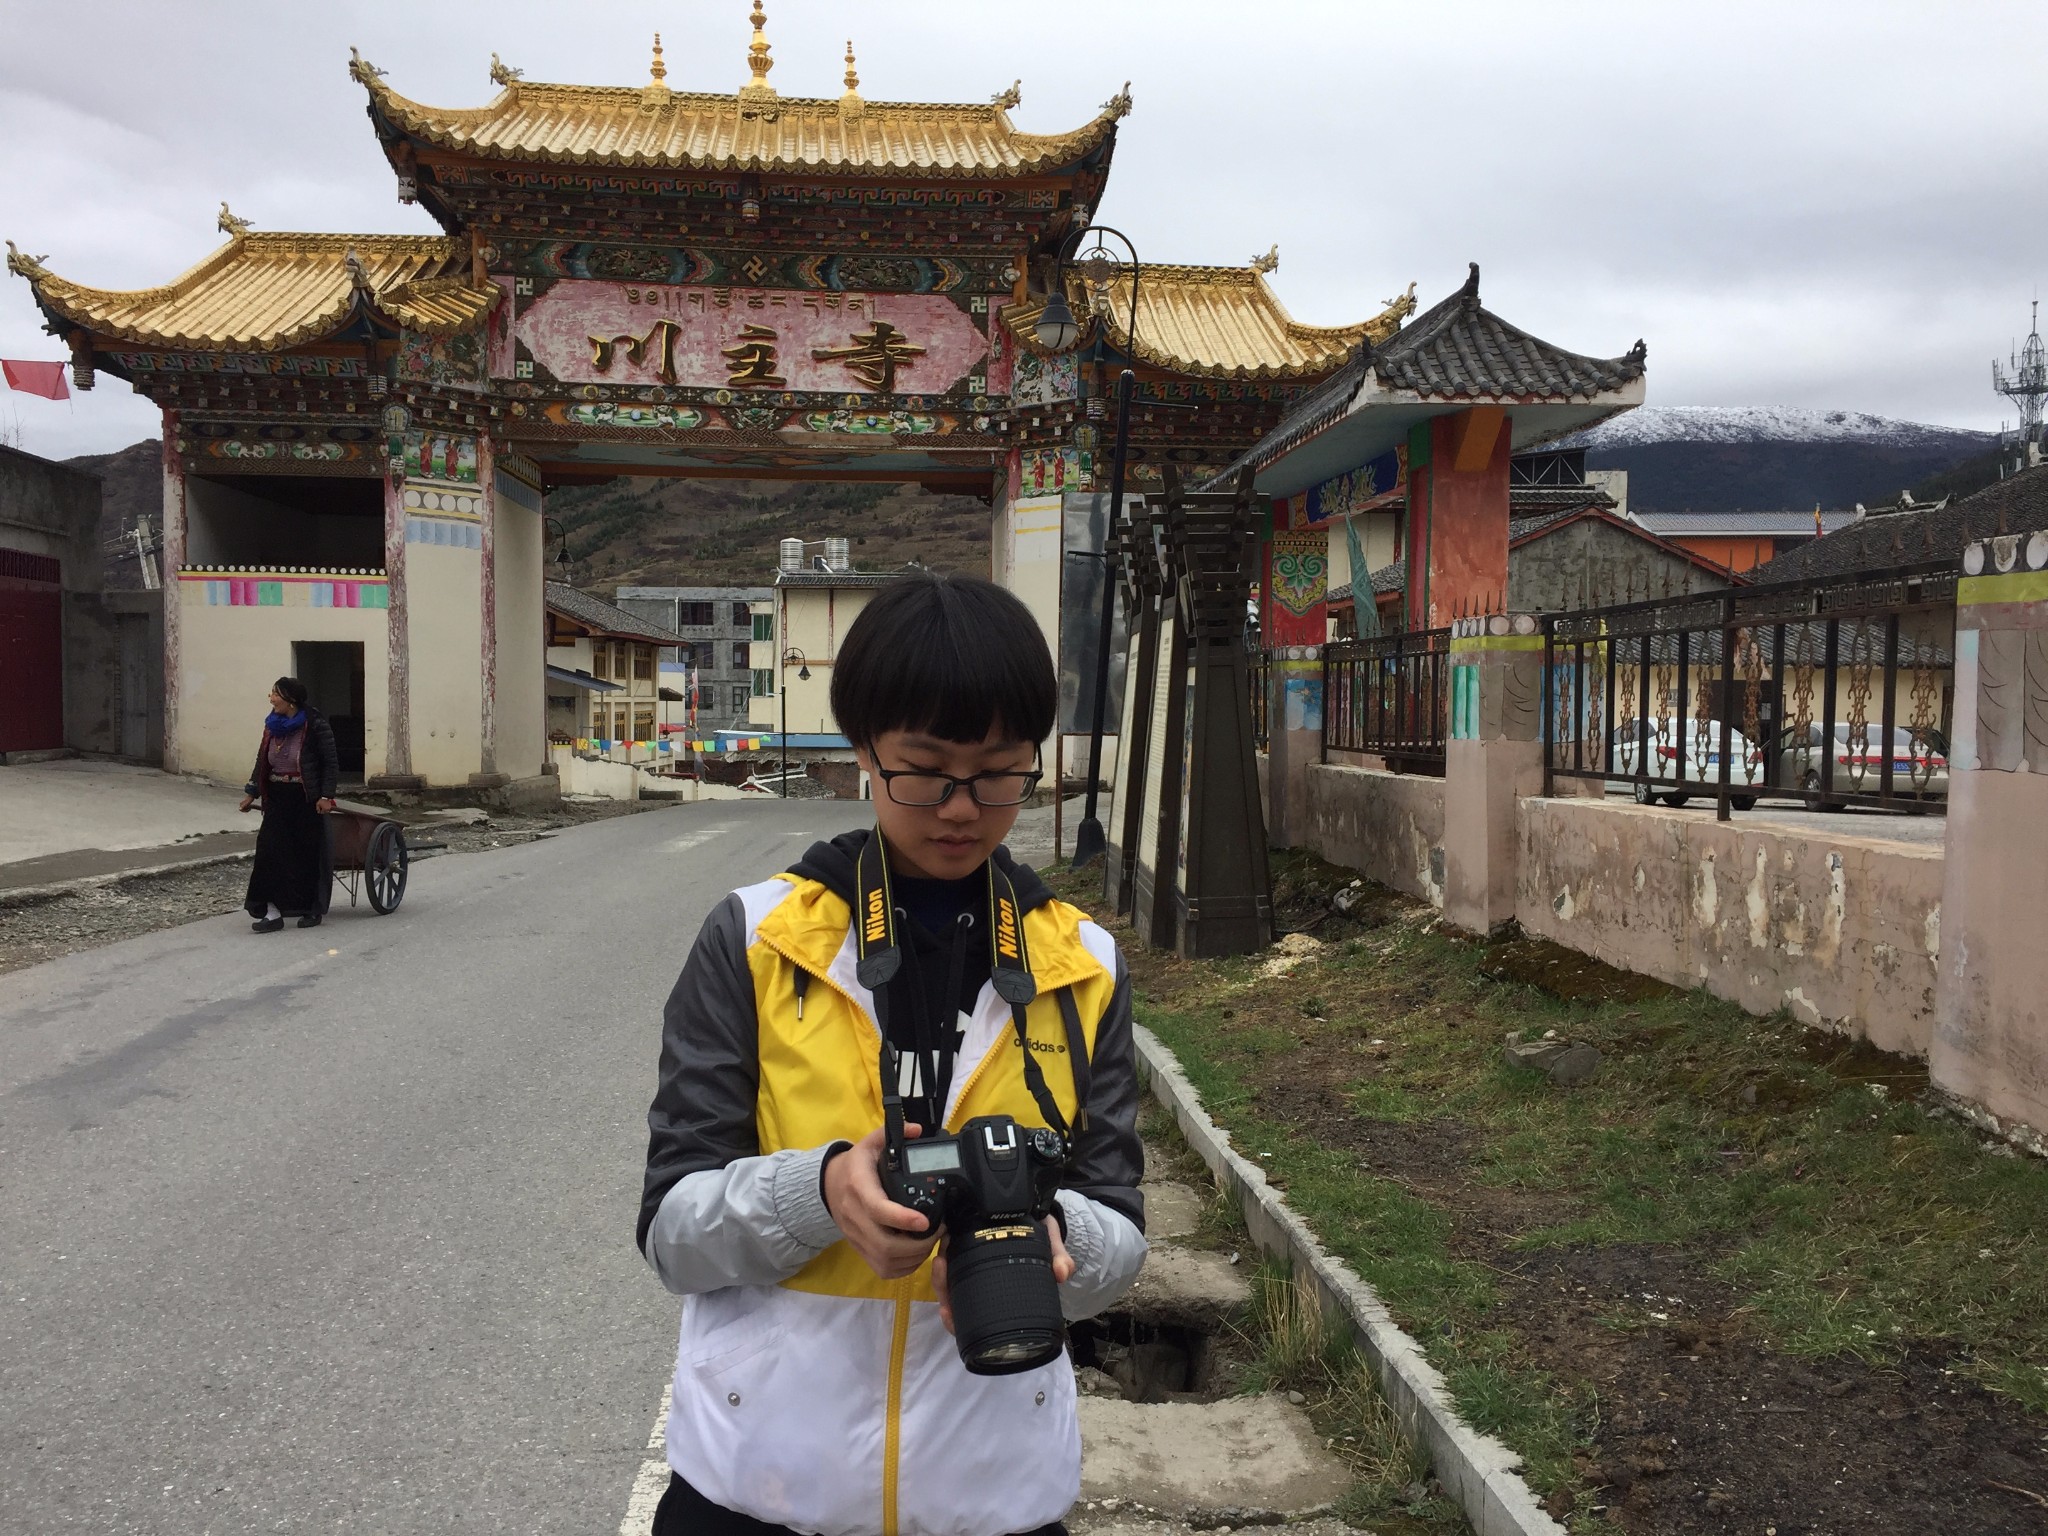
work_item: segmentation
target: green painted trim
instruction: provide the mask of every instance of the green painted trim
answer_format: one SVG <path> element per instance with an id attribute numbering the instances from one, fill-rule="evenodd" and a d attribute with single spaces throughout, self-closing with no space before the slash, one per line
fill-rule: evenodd
<path id="1" fill-rule="evenodd" d="M 1408 466 L 1411 470 L 1417 467 L 1427 467 L 1431 462 L 1431 422 L 1434 418 L 1411 425 L 1408 435 Z"/>
<path id="2" fill-rule="evenodd" d="M 1540 635 L 1488 635 L 1452 638 L 1451 649 L 1453 653 L 1498 651 L 1513 652 L 1542 651 L 1545 644 L 1544 636 Z"/>
<path id="3" fill-rule="evenodd" d="M 1959 605 L 2048 602 L 2048 570 L 1960 578 L 1957 589 L 1957 601 Z"/>

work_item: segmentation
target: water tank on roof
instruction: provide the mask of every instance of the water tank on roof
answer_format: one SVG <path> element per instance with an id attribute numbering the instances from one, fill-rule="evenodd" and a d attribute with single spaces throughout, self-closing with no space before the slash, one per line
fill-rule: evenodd
<path id="1" fill-rule="evenodd" d="M 779 568 L 783 571 L 800 571 L 803 567 L 803 541 L 794 537 L 781 540 L 779 547 Z"/>
<path id="2" fill-rule="evenodd" d="M 850 570 L 850 540 L 845 537 L 828 537 L 825 542 L 826 546 L 826 565 L 829 570 L 836 572 L 844 572 Z"/>

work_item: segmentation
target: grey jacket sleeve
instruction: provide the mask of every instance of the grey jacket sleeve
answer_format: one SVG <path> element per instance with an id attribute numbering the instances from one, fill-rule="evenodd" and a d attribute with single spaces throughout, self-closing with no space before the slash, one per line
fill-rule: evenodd
<path id="1" fill-rule="evenodd" d="M 636 1243 L 669 1289 L 683 1294 L 736 1284 L 775 1283 L 793 1273 L 840 1235 L 824 1205 L 819 1181 L 826 1148 L 759 1155 L 755 1117 L 758 1086 L 757 1029 L 753 983 L 745 955 L 745 910 L 737 897 L 728 897 L 707 919 L 665 1007 L 659 1081 L 649 1115 L 650 1140 Z"/>
<path id="2" fill-rule="evenodd" d="M 1071 1189 L 1063 1189 L 1057 1194 L 1068 1253 L 1075 1263 L 1075 1271 L 1060 1289 L 1063 1315 L 1070 1322 L 1092 1317 L 1112 1307 L 1135 1285 L 1149 1248 L 1141 1229 L 1115 1208 L 1091 1200 Z"/>

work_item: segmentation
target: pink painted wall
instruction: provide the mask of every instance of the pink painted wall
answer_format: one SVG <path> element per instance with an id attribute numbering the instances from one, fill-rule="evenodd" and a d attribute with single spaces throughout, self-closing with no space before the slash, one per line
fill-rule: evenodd
<path id="1" fill-rule="evenodd" d="M 538 361 L 562 381 L 630 385 L 667 383 L 700 388 L 737 388 L 725 349 L 745 344 L 747 327 L 763 327 L 774 332 L 775 373 L 787 382 L 767 388 L 860 394 L 874 391 L 841 360 L 814 358 L 816 350 L 846 347 L 880 320 L 924 352 L 898 364 L 894 393 L 937 394 L 953 392 L 990 351 L 982 317 L 972 316 L 944 295 L 807 292 L 566 279 L 554 285 L 518 313 L 512 331 Z M 638 364 L 629 360 L 621 340 L 609 368 L 600 372 L 593 363 L 593 338 L 650 338 Z M 675 378 L 660 378 L 661 346 L 655 328 L 665 321 L 677 327 L 673 348 Z M 504 349 L 493 349 L 493 371 L 497 370 Z"/>

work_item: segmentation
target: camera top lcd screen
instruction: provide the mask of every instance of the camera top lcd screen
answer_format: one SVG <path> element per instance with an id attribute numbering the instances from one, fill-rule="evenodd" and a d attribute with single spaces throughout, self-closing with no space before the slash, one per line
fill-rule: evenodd
<path id="1" fill-rule="evenodd" d="M 953 1171 L 961 1167 L 957 1143 L 949 1140 L 930 1144 L 914 1142 L 907 1145 L 904 1150 L 906 1171 L 913 1174 Z"/>

